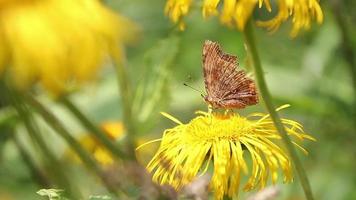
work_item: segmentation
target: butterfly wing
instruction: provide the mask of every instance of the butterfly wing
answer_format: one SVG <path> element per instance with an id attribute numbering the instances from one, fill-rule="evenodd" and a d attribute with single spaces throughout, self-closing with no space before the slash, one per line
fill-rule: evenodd
<path id="1" fill-rule="evenodd" d="M 223 53 L 219 44 L 215 42 L 205 41 L 203 48 L 203 69 L 205 81 L 205 86 L 207 93 L 205 100 L 214 107 L 233 108 L 243 108 L 249 105 L 255 105 L 258 101 L 258 97 L 254 81 L 246 76 L 245 72 L 241 70 L 237 70 L 238 62 L 236 56 Z"/>

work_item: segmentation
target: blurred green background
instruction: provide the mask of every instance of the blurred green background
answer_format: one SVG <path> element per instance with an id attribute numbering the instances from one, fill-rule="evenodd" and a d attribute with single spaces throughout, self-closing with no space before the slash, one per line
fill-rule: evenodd
<path id="1" fill-rule="evenodd" d="M 276 105 L 291 104 L 291 107 L 281 112 L 281 116 L 301 122 L 305 126 L 305 131 L 317 139 L 317 142 L 308 142 L 304 144 L 309 153 L 308 157 L 300 154 L 308 175 L 316 199 L 331 200 L 356 199 L 356 119 L 356 74 L 355 57 L 356 45 L 355 30 L 356 14 L 352 11 L 356 4 L 350 0 L 341 2 L 335 1 L 322 1 L 321 5 L 325 16 L 322 26 L 314 25 L 309 32 L 303 32 L 293 39 L 288 37 L 291 24 L 285 23 L 275 34 L 270 34 L 266 30 L 258 28 L 256 30 L 258 48 L 268 83 Z M 207 109 L 205 104 L 199 93 L 183 85 L 184 82 L 203 91 L 201 55 L 203 41 L 207 39 L 220 42 L 226 52 L 237 55 L 241 66 L 252 73 L 245 51 L 242 35 L 239 31 L 221 26 L 217 18 L 202 20 L 199 7 L 194 9 L 186 19 L 186 30 L 182 32 L 177 31 L 174 25 L 164 15 L 163 9 L 165 4 L 164 0 L 145 1 L 141 0 L 107 0 L 105 3 L 122 14 L 134 20 L 141 28 L 140 39 L 127 49 L 128 63 L 130 79 L 135 89 L 134 115 L 140 123 L 138 131 L 141 137 L 147 140 L 161 137 L 163 130 L 175 125 L 160 115 L 160 111 L 168 112 L 182 121 L 187 123 L 194 115 L 194 111 Z M 35 192 L 42 188 L 36 183 L 5 126 L 0 126 L 0 200 L 23 199 L 42 199 Z M 108 66 L 100 75 L 100 80 L 73 95 L 74 101 L 97 123 L 110 120 L 120 120 L 121 111 L 118 105 L 119 99 L 116 77 L 112 67 Z M 87 172 L 81 166 L 71 166 L 74 181 L 87 195 L 106 194 L 105 190 L 99 187 L 93 177 L 86 176 Z M 64 109 L 43 95 L 41 99 L 48 104 L 71 132 L 79 137 L 86 132 Z M 58 157 L 66 162 L 63 156 L 67 150 L 65 143 L 43 124 L 42 129 L 47 143 L 52 147 Z M 293 184 L 283 185 L 280 180 L 281 193 L 277 199 L 305 199 L 297 179 Z M 36 150 L 29 144 L 27 134 L 20 138 L 30 154 L 38 161 Z M 239 111 L 243 115 L 256 111 L 266 112 L 262 102 L 258 105 Z M 2 109 L 0 113 L 0 125 L 12 123 L 3 121 L 1 117 L 9 111 Z M 153 154 L 157 145 L 147 146 Z M 142 164 L 146 164 L 149 157 L 142 159 Z M 242 191 L 242 200 L 247 195 Z M 256 17 L 264 14 L 255 12 Z M 18 134 L 22 134 L 23 130 L 19 128 Z"/>

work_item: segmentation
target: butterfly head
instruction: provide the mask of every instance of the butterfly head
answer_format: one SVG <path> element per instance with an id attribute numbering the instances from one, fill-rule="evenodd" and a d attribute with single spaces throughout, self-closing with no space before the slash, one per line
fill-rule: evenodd
<path id="1" fill-rule="evenodd" d="M 205 97 L 204 95 L 204 100 L 213 108 L 218 108 L 222 106 L 221 103 L 222 102 L 218 100 L 218 99 L 208 95 L 206 95 Z"/>

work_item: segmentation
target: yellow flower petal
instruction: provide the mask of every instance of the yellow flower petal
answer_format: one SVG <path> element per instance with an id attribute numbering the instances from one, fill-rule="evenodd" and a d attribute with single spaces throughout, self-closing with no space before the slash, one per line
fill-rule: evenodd
<path id="1" fill-rule="evenodd" d="M 218 14 L 217 7 L 220 0 L 204 0 L 202 10 L 202 14 L 204 18 L 206 18 L 212 15 L 216 15 Z"/>
<path id="2" fill-rule="evenodd" d="M 282 23 L 291 18 L 292 24 L 291 36 L 296 36 L 301 29 L 309 29 L 313 20 L 320 24 L 323 20 L 323 13 L 317 0 L 277 0 L 278 8 L 277 15 L 266 21 L 257 21 L 257 24 L 264 27 L 271 31 L 276 31 Z M 219 15 L 221 23 L 230 27 L 234 24 L 239 30 L 243 30 L 247 22 L 251 17 L 256 8 L 260 9 L 264 8 L 269 12 L 273 11 L 269 0 L 203 0 L 202 13 L 203 19 L 213 15 Z M 182 21 L 183 16 L 187 15 L 192 2 L 192 0 L 168 0 L 165 9 L 166 13 L 174 23 L 179 23 L 180 29 L 184 30 L 184 24 Z M 219 3 L 222 3 L 222 9 L 219 13 Z"/>
<path id="3" fill-rule="evenodd" d="M 238 2 L 237 0 L 234 16 L 234 18 L 236 22 L 236 25 L 239 30 L 243 30 L 253 11 L 258 1 L 256 0 L 239 0 Z"/>
<path id="4" fill-rule="evenodd" d="M 44 1 L 34 0 L 19 0 L 9 3 L 0 3 L 0 44 L 4 45 L 6 49 L 0 56 L 0 69 L 4 68 L 5 66 L 15 85 L 21 89 L 26 89 L 28 86 L 37 81 L 45 88 L 55 95 L 59 95 L 66 91 L 70 91 L 73 87 L 94 79 L 97 75 L 98 70 L 102 67 L 107 58 L 121 51 L 122 45 L 132 39 L 132 34 L 136 28 L 131 22 L 107 9 L 98 0 L 48 0 Z M 3 63 L 4 53 L 8 59 Z M 125 31 L 121 28 L 125 26 Z"/>
<path id="5" fill-rule="evenodd" d="M 233 24 L 233 18 L 235 10 L 236 2 L 236 0 L 224 0 L 223 8 L 220 16 L 220 20 L 222 23 L 227 25 L 230 26 Z"/>
<path id="6" fill-rule="evenodd" d="M 198 174 L 202 175 L 206 172 L 210 162 L 212 162 L 213 168 L 213 175 L 210 183 L 210 187 L 215 193 L 215 199 L 220 200 L 226 195 L 232 197 L 237 195 L 240 184 L 242 173 L 248 175 L 248 179 L 244 186 L 244 190 L 248 191 L 257 187 L 262 188 L 266 185 L 270 178 L 274 184 L 278 180 L 279 168 L 284 176 L 284 182 L 289 182 L 293 180 L 291 161 L 284 149 L 277 144 L 281 139 L 269 115 L 259 113 L 251 115 L 253 119 L 243 117 L 234 113 L 227 113 L 223 114 L 198 111 L 196 117 L 188 123 L 184 124 L 170 115 L 166 114 L 169 118 L 179 122 L 174 128 L 166 130 L 163 135 L 160 147 L 157 153 L 147 165 L 148 171 L 152 172 L 154 181 L 161 184 L 171 184 L 174 188 L 179 189 L 193 180 Z M 309 139 L 313 137 L 305 134 L 300 124 L 292 120 L 283 119 L 282 123 L 286 126 L 288 134 L 294 139 Z M 302 151 L 305 151 L 296 141 L 292 142 L 299 147 Z M 248 164 L 249 157 L 251 161 L 251 165 Z M 282 105 L 281 109 L 287 107 Z"/>
<path id="7" fill-rule="evenodd" d="M 266 21 L 258 21 L 257 24 L 261 26 L 266 27 L 272 32 L 277 30 L 281 24 L 287 20 L 292 16 L 292 25 L 293 23 L 292 29 L 290 35 L 293 37 L 297 36 L 300 30 L 304 29 L 305 30 L 309 29 L 314 18 L 319 24 L 323 22 L 323 14 L 319 4 L 317 0 L 293 0 L 295 1 L 287 0 L 278 0 L 278 6 L 279 6 L 277 15 L 271 19 Z"/>
<path id="8" fill-rule="evenodd" d="M 121 138 L 125 132 L 123 124 L 120 122 L 113 121 L 111 122 L 105 122 L 101 124 L 101 127 L 104 132 L 112 139 L 115 140 Z"/>
<path id="9" fill-rule="evenodd" d="M 108 166 L 113 164 L 114 163 L 114 159 L 112 153 L 106 149 L 106 147 L 102 144 L 94 137 L 91 135 L 87 134 L 79 138 L 79 141 L 86 151 L 93 155 L 93 156 L 97 162 L 104 166 Z M 105 122 L 101 124 L 101 128 L 106 135 L 110 137 L 113 141 L 118 139 L 123 136 L 124 132 L 124 128 L 122 123 L 120 122 Z M 74 160 L 79 162 L 80 160 L 74 152 L 70 149 L 69 148 L 65 154 L 65 156 L 70 160 Z"/>
<path id="10" fill-rule="evenodd" d="M 168 0 L 165 7 L 165 14 L 168 15 L 171 20 L 175 23 L 179 23 L 181 25 L 179 26 L 181 30 L 184 30 L 184 23 L 182 22 L 182 18 L 186 15 L 188 14 L 192 1 L 193 0 Z"/>

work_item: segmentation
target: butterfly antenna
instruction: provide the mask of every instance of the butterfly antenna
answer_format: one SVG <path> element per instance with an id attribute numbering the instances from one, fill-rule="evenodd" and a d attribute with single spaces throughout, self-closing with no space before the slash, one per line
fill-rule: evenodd
<path id="1" fill-rule="evenodd" d="M 188 87 L 194 90 L 195 91 L 199 92 L 204 99 L 204 95 L 202 91 L 195 88 L 191 86 L 186 83 L 183 83 L 183 85 Z"/>

